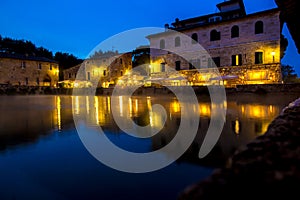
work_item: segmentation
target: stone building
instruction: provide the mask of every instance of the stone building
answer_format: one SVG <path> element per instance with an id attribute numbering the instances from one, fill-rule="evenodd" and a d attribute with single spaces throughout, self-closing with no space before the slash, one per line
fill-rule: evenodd
<path id="1" fill-rule="evenodd" d="M 182 20 L 176 19 L 174 23 L 170 26 L 166 23 L 164 32 L 159 33 L 147 36 L 150 42 L 151 54 L 151 75 L 169 77 L 167 67 L 169 67 L 181 72 L 186 77 L 188 81 L 182 81 L 173 79 L 173 85 L 196 85 L 219 84 L 231 87 L 241 84 L 264 84 L 281 83 L 281 49 L 280 45 L 282 28 L 280 20 L 280 12 L 277 8 L 251 14 L 246 14 L 245 8 L 243 0 L 232 0 L 223 2 L 217 5 L 219 12 L 203 16 Z M 200 56 L 190 57 L 188 61 L 179 56 L 187 52 L 193 52 L 197 45 L 195 44 L 200 44 L 208 53 Z M 216 77 L 212 67 L 219 70 L 220 75 Z M 183 37 L 179 34 L 184 34 L 190 37 Z M 178 55 L 170 52 L 178 52 Z"/>
<path id="2" fill-rule="evenodd" d="M 4 53 L 0 53 L 0 84 L 22 85 L 27 86 L 44 86 L 57 87 L 58 82 L 59 78 L 59 66 L 57 62 L 46 58 L 30 56 L 11 54 Z"/>
<path id="3" fill-rule="evenodd" d="M 131 53 L 124 53 L 126 54 L 104 55 L 106 54 L 93 58 L 87 59 L 81 64 L 68 69 L 64 70 L 64 80 L 63 82 L 65 87 L 89 87 L 93 86 L 102 87 L 106 88 L 117 83 L 120 77 L 124 76 L 128 71 L 132 69 L 132 58 Z"/>

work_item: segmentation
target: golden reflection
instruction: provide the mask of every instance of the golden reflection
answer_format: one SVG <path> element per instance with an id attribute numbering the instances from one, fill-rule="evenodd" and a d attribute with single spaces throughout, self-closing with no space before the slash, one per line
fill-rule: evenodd
<path id="1" fill-rule="evenodd" d="M 61 101 L 60 96 L 56 96 L 56 103 L 57 117 L 57 122 L 58 130 L 61 131 Z"/>
<path id="2" fill-rule="evenodd" d="M 123 96 L 119 96 L 119 104 L 120 112 L 120 116 L 123 117 Z"/>
<path id="3" fill-rule="evenodd" d="M 107 103 L 108 113 L 111 113 L 111 101 L 110 96 L 107 96 Z"/>
<path id="4" fill-rule="evenodd" d="M 94 102 L 95 114 L 96 124 L 99 125 L 99 106 L 98 97 L 96 96 L 94 96 Z"/>
<path id="5" fill-rule="evenodd" d="M 239 135 L 240 133 L 240 124 L 237 118 L 235 121 L 235 128 L 234 126 L 236 135 Z"/>
<path id="6" fill-rule="evenodd" d="M 278 112 L 277 113 L 277 109 L 273 108 L 275 107 L 271 105 L 270 106 L 264 105 L 252 105 L 248 104 L 250 105 L 244 105 L 241 107 L 241 111 L 243 115 L 249 118 L 256 118 L 260 119 L 271 118 L 275 117 L 275 116 Z"/>
<path id="7" fill-rule="evenodd" d="M 174 100 L 170 105 L 170 108 L 171 112 L 176 113 L 180 112 L 180 103 L 178 101 Z"/>
<path id="8" fill-rule="evenodd" d="M 74 106 L 73 105 L 74 110 L 74 114 L 78 115 L 80 111 L 79 98 L 79 96 L 72 96 L 72 102 Z"/>
<path id="9" fill-rule="evenodd" d="M 135 102 L 135 112 L 137 115 L 139 110 L 138 107 L 138 99 L 136 99 Z"/>
<path id="10" fill-rule="evenodd" d="M 128 99 L 129 103 L 129 116 L 132 117 L 133 111 L 132 103 L 132 99 L 130 98 Z"/>
<path id="11" fill-rule="evenodd" d="M 151 97 L 147 97 L 147 106 L 149 111 L 152 110 Z"/>
<path id="12" fill-rule="evenodd" d="M 156 112 L 149 112 L 150 124 L 152 128 L 161 129 L 163 126 L 163 119 L 161 114 Z"/>
<path id="13" fill-rule="evenodd" d="M 203 116 L 210 117 L 211 115 L 211 109 L 210 104 L 204 104 L 202 103 L 199 105 L 200 109 L 200 115 Z M 214 105 L 213 105 L 211 106 L 216 106 Z"/>
<path id="14" fill-rule="evenodd" d="M 86 96 L 86 106 L 87 114 L 89 114 L 90 108 L 89 100 L 89 96 Z"/>

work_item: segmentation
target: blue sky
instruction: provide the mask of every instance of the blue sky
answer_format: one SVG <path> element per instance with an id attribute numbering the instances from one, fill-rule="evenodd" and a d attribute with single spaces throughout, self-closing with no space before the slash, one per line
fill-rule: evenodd
<path id="1" fill-rule="evenodd" d="M 127 30 L 144 27 L 164 27 L 164 23 L 172 23 L 176 18 L 183 19 L 217 12 L 216 5 L 224 0 L 155 0 L 147 1 L 141 0 L 121 1 L 117 0 L 113 1 L 89 0 L 81 1 L 71 0 L 53 0 L 49 1 L 33 0 L 1 0 L 0 13 L 0 34 L 5 37 L 11 37 L 17 39 L 23 39 L 30 40 L 38 46 L 42 46 L 54 52 L 59 51 L 71 53 L 80 58 L 85 58 L 93 48 L 106 39 L 114 35 Z M 289 46 L 285 57 L 282 61 L 283 64 L 289 64 L 294 66 L 299 76 L 300 74 L 300 55 L 298 55 L 294 44 L 287 29 L 285 27 L 283 32 L 289 41 Z M 252 13 L 276 7 L 274 0 L 244 0 L 247 13 Z"/>

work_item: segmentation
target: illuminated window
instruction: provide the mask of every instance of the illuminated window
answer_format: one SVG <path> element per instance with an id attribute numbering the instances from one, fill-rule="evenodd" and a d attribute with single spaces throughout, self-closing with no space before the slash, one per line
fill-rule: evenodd
<path id="1" fill-rule="evenodd" d="M 263 52 L 255 52 L 255 64 L 263 64 Z"/>
<path id="2" fill-rule="evenodd" d="M 262 21 L 257 21 L 255 24 L 255 34 L 262 34 L 264 31 L 264 25 Z"/>
<path id="3" fill-rule="evenodd" d="M 210 33 L 210 41 L 216 41 L 221 39 L 221 35 L 220 32 L 219 32 L 216 30 L 212 30 Z"/>
<path id="4" fill-rule="evenodd" d="M 181 41 L 179 36 L 175 38 L 175 47 L 177 47 L 181 46 Z"/>
<path id="5" fill-rule="evenodd" d="M 235 26 L 232 27 L 231 32 L 231 38 L 234 38 L 239 37 L 239 27 L 235 25 Z"/>
<path id="6" fill-rule="evenodd" d="M 176 69 L 177 71 L 181 70 L 181 61 L 176 61 L 175 63 Z"/>
<path id="7" fill-rule="evenodd" d="M 165 40 L 161 39 L 163 40 L 160 40 L 160 49 L 165 49 Z"/>
<path id="8" fill-rule="evenodd" d="M 197 44 L 198 42 L 198 35 L 199 34 L 195 33 L 193 34 L 192 35 L 192 44 Z"/>
<path id="9" fill-rule="evenodd" d="M 238 66 L 242 65 L 242 54 L 237 54 L 239 55 L 232 55 L 232 66 Z"/>

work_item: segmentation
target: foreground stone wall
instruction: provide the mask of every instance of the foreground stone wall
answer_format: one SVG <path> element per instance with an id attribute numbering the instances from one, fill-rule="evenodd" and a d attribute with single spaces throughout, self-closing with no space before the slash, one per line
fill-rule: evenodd
<path id="1" fill-rule="evenodd" d="M 298 190 L 300 183 L 300 130 L 300 98 L 298 100 L 290 104 L 270 125 L 265 135 L 259 137 L 249 144 L 243 149 L 237 152 L 228 162 L 228 166 L 215 171 L 208 179 L 200 183 L 187 188 L 179 197 L 180 200 L 187 200 L 202 199 L 200 200 L 221 198 L 224 199 L 265 199 L 295 199 L 299 198 Z"/>

